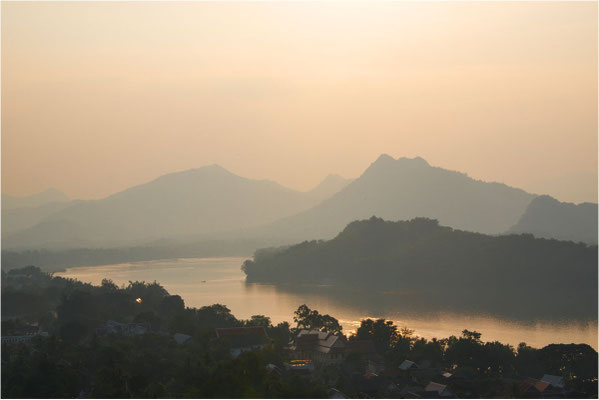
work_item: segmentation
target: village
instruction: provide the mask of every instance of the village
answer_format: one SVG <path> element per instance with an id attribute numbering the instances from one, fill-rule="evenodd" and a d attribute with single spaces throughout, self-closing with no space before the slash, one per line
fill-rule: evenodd
<path id="1" fill-rule="evenodd" d="M 516 347 L 498 342 L 483 342 L 481 333 L 464 329 L 459 337 L 424 339 L 386 319 L 363 319 L 356 331 L 346 336 L 337 319 L 301 304 L 295 312 L 292 324 L 285 322 L 274 324 L 265 315 L 255 315 L 246 320 L 236 318 L 226 306 L 218 304 L 196 308 L 186 307 L 180 296 L 170 294 L 158 283 L 132 282 L 120 288 L 107 280 L 96 286 L 52 276 L 32 267 L 3 276 L 2 367 L 3 397 L 46 397 L 47 392 L 69 397 L 217 397 L 225 393 L 231 397 L 425 398 L 592 398 L 597 396 L 597 352 L 588 344 L 551 344 L 539 349 L 521 343 Z M 66 377 L 56 381 L 48 371 Z M 41 381 L 55 389 L 32 383 Z M 18 272 L 28 272 L 25 278 Z"/>
<path id="2" fill-rule="evenodd" d="M 355 397 L 362 398 L 450 398 L 477 397 L 470 389 L 474 383 L 472 378 L 462 373 L 448 371 L 435 365 L 429 360 L 413 361 L 406 359 L 394 368 L 386 367 L 384 358 L 378 353 L 372 340 L 348 340 L 344 335 L 316 330 L 300 329 L 289 344 L 282 349 L 289 361 L 278 364 L 269 363 L 265 366 L 270 374 L 281 376 L 297 376 L 302 378 L 306 385 L 316 382 L 329 386 L 329 398 L 338 399 Z M 494 381 L 493 385 L 502 386 L 516 397 L 529 398 L 561 398 L 578 397 L 580 393 L 567 391 L 563 377 L 547 374 L 539 378 L 527 377 L 523 379 L 503 378 Z M 214 340 L 220 342 L 229 348 L 230 356 L 235 358 L 246 352 L 261 351 L 274 345 L 264 326 L 216 328 Z M 96 336 L 133 336 L 151 333 L 151 328 L 148 323 L 121 323 L 108 320 L 104 327 L 96 328 Z M 31 345 L 36 337 L 47 338 L 48 332 L 35 333 L 30 327 L 22 336 L 2 336 L 2 345 Z M 185 345 L 194 341 L 192 336 L 176 332 L 170 337 L 179 345 Z M 352 396 L 335 387 L 340 375 L 347 375 L 348 383 Z"/>
<path id="3" fill-rule="evenodd" d="M 290 374 L 304 376 L 307 383 L 313 380 L 318 380 L 330 387 L 329 398 L 348 398 L 346 394 L 334 387 L 334 380 L 326 377 L 327 370 L 350 369 L 351 383 L 360 398 L 456 398 L 457 392 L 469 397 L 474 393 L 467 391 L 473 380 L 462 374 L 449 372 L 434 366 L 427 360 L 417 363 L 410 360 L 405 360 L 395 368 L 387 368 L 382 356 L 377 353 L 374 344 L 371 340 L 347 340 L 343 335 L 315 330 L 301 329 L 286 349 L 292 359 L 281 366 L 270 364 L 266 366 L 272 374 Z M 511 389 L 515 389 L 514 395 L 526 398 L 565 398 L 575 394 L 567 391 L 562 377 L 546 374 L 538 379 L 528 377 L 522 380 L 510 379 L 502 379 L 500 383 Z M 231 342 L 231 356 L 237 356 L 244 352 L 263 348 L 271 343 L 264 327 L 243 327 L 216 329 L 217 338 Z M 357 359 L 361 366 L 355 368 Z M 351 358 L 355 362 L 348 362 Z"/>

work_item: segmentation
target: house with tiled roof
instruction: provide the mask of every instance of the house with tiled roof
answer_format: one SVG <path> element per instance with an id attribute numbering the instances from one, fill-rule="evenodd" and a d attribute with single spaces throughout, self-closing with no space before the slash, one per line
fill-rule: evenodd
<path id="1" fill-rule="evenodd" d="M 299 332 L 289 347 L 289 349 L 294 357 L 298 359 L 310 359 L 317 363 L 330 364 L 334 364 L 341 363 L 344 359 L 348 345 L 344 336 L 335 334 L 328 332 L 323 332 L 315 330 L 304 330 Z"/>
<path id="2" fill-rule="evenodd" d="M 557 376 L 553 375 L 545 374 L 540 380 L 548 383 L 554 387 L 560 389 L 564 389 L 565 385 L 564 380 L 561 376 Z"/>
<path id="3" fill-rule="evenodd" d="M 427 392 L 435 392 L 437 393 L 439 397 L 451 397 L 454 395 L 449 390 L 446 385 L 431 381 L 425 386 L 424 391 Z"/>
<path id="4" fill-rule="evenodd" d="M 409 360 L 405 360 L 399 365 L 399 369 L 402 370 L 418 369 L 420 367 L 414 362 Z"/>
<path id="5" fill-rule="evenodd" d="M 519 388 L 521 396 L 527 398 L 543 398 L 559 396 L 564 392 L 563 380 L 558 377 L 550 375 L 544 375 L 544 378 L 554 383 L 552 383 L 541 379 L 527 378 L 523 381 L 521 383 Z"/>

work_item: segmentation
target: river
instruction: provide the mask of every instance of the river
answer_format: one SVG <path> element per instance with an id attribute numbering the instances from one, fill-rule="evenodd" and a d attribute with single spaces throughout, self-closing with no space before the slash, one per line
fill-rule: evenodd
<path id="1" fill-rule="evenodd" d="M 340 289 L 325 285 L 306 287 L 254 284 L 247 283 L 240 267 L 245 258 L 221 258 L 195 258 L 149 261 L 90 267 L 74 267 L 56 275 L 75 279 L 97 285 L 105 278 L 111 279 L 119 286 L 132 281 L 160 282 L 171 294 L 181 295 L 187 307 L 198 307 L 218 303 L 226 305 L 238 319 L 246 319 L 253 315 L 261 314 L 270 317 L 273 322 L 293 321 L 293 313 L 299 305 L 305 304 L 321 313 L 331 315 L 339 320 L 346 333 L 353 332 L 364 318 L 384 318 L 393 320 L 397 326 L 411 328 L 416 336 L 443 338 L 452 335 L 458 336 L 463 329 L 481 332 L 483 341 L 498 341 L 516 346 L 522 341 L 537 348 L 552 343 L 586 343 L 597 349 L 598 331 L 596 318 L 561 318 L 540 319 L 517 315 L 513 317 L 491 312 L 471 311 L 457 311 L 428 303 L 409 293 L 362 293 Z"/>

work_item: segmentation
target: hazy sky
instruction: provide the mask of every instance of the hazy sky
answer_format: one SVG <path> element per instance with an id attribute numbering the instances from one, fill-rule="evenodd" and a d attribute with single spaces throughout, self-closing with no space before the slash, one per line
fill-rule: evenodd
<path id="1" fill-rule="evenodd" d="M 479 179 L 503 182 L 535 192 L 545 192 L 567 201 L 597 201 L 597 3 L 452 2 L 302 3 L 168 3 L 24 3 L 2 2 L 2 192 L 24 196 L 54 186 L 74 198 L 99 198 L 166 173 L 216 163 L 244 177 L 270 179 L 292 188 L 308 190 L 331 172 L 356 178 L 381 152 L 398 157 L 420 155 L 434 165 L 462 171 Z"/>

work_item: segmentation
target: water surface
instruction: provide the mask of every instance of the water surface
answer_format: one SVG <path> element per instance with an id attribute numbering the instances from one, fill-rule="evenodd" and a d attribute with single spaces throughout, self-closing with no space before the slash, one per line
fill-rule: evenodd
<path id="1" fill-rule="evenodd" d="M 132 281 L 160 282 L 171 294 L 180 294 L 188 307 L 198 307 L 218 303 L 226 305 L 237 318 L 245 319 L 257 314 L 269 316 L 273 322 L 292 321 L 294 312 L 301 303 L 338 319 L 347 333 L 356 329 L 362 319 L 367 317 L 392 319 L 398 326 L 412 328 L 417 336 L 442 338 L 459 334 L 464 329 L 475 330 L 483 333 L 482 340 L 489 341 L 495 340 L 517 346 L 520 341 L 539 348 L 551 343 L 587 343 L 597 350 L 597 319 L 581 317 L 573 310 L 571 318 L 562 314 L 556 316 L 540 308 L 536 314 L 543 317 L 532 318 L 525 304 L 493 307 L 483 310 L 479 307 L 457 307 L 449 301 L 441 302 L 422 293 L 414 292 L 365 292 L 358 289 L 341 289 L 326 285 L 311 286 L 248 284 L 240 267 L 246 257 L 159 260 L 90 267 L 74 267 L 56 275 L 75 279 L 97 285 L 105 278 L 111 279 L 119 286 Z M 504 308 L 515 312 L 509 313 L 503 312 Z M 518 313 L 519 309 L 527 312 Z"/>

